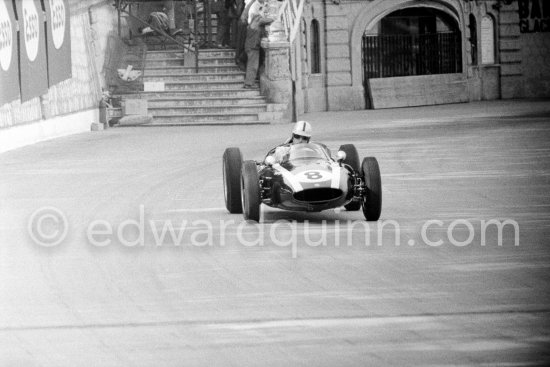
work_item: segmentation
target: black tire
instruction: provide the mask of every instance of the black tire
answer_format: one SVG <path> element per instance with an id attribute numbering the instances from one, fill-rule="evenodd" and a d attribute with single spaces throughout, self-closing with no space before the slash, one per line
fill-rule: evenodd
<path id="1" fill-rule="evenodd" d="M 243 163 L 241 177 L 241 193 L 243 213 L 244 219 L 259 222 L 260 218 L 260 206 L 261 202 L 260 198 L 259 177 L 255 161 L 244 161 Z"/>
<path id="2" fill-rule="evenodd" d="M 224 192 L 225 203 L 227 210 L 231 213 L 242 213 L 241 188 L 240 189 L 241 178 L 242 155 L 239 148 L 232 147 L 226 149 L 223 156 L 223 170 Z"/>
<path id="3" fill-rule="evenodd" d="M 346 153 L 346 157 L 343 162 L 343 163 L 348 165 L 352 167 L 354 171 L 359 172 L 361 168 L 360 164 L 360 160 L 356 147 L 352 144 L 345 144 L 340 146 L 339 151 L 343 151 Z"/>
<path id="4" fill-rule="evenodd" d="M 355 172 L 360 173 L 360 159 L 356 147 L 352 144 L 345 144 L 340 146 L 339 150 L 346 152 L 346 159 L 344 159 L 343 163 L 348 165 L 352 167 Z M 345 205 L 344 206 L 347 211 L 358 211 L 361 207 L 361 199 L 354 199 L 354 200 Z"/>
<path id="5" fill-rule="evenodd" d="M 378 163 L 375 157 L 367 157 L 363 159 L 362 166 L 362 172 L 365 184 L 365 191 L 362 200 L 362 207 L 364 215 L 367 221 L 377 221 L 380 217 L 382 205 L 382 192 L 381 177 Z"/>

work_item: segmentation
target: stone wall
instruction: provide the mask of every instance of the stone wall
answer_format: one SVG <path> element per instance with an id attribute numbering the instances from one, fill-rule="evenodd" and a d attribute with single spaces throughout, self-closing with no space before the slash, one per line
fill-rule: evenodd
<path id="1" fill-rule="evenodd" d="M 468 91 L 466 77 L 460 74 L 441 74 L 437 75 L 431 75 L 387 78 L 378 78 L 369 80 L 369 94 L 373 100 L 371 102 L 374 109 L 385 108 L 406 107 L 455 103 L 468 102 Z"/>
<path id="2" fill-rule="evenodd" d="M 503 7 L 500 12 L 499 33 L 499 48 L 501 68 L 501 94 L 503 99 L 512 98 L 519 98 L 524 96 L 523 84 L 521 47 L 518 10 L 518 5 L 514 3 L 510 5 Z"/>
<path id="3" fill-rule="evenodd" d="M 521 64 L 523 91 L 523 97 L 529 98 L 538 97 L 550 97 L 550 33 L 533 33 L 531 34 L 524 34 L 520 37 L 521 49 Z"/>
<path id="4" fill-rule="evenodd" d="M 542 23 L 550 25 L 550 14 L 546 14 L 550 9 L 538 8 L 541 12 L 536 11 L 532 0 L 525 3 L 530 12 L 521 12 L 517 1 L 501 8 L 499 29 L 500 37 L 500 56 L 502 68 L 501 77 L 502 98 L 546 98 L 550 97 L 550 49 L 550 29 L 543 27 L 539 27 Z"/>

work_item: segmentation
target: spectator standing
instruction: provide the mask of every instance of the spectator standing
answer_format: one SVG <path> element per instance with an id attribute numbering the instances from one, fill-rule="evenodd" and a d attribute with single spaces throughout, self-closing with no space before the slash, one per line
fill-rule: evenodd
<path id="1" fill-rule="evenodd" d="M 225 48 L 230 47 L 231 31 L 231 18 L 235 13 L 234 9 L 235 7 L 235 0 L 217 0 L 213 5 L 213 11 L 217 16 L 217 44 L 218 48 Z"/>
<path id="2" fill-rule="evenodd" d="M 227 26 L 228 30 L 228 34 L 230 34 L 229 41 L 230 47 L 235 48 L 236 46 L 237 22 L 240 14 L 238 7 L 238 2 L 243 0 L 226 0 L 227 15 L 228 19 L 228 24 Z"/>
<path id="3" fill-rule="evenodd" d="M 274 20 L 266 17 L 266 0 L 256 0 L 250 7 L 248 14 L 248 24 L 246 32 L 245 51 L 247 56 L 245 81 L 244 88 L 256 88 L 257 86 L 255 82 L 258 73 L 260 53 L 260 44 L 262 35 L 264 30 L 264 26 L 271 23 Z"/>
<path id="4" fill-rule="evenodd" d="M 235 63 L 242 71 L 246 71 L 246 58 L 247 60 L 245 49 L 246 32 L 248 23 L 248 16 L 249 10 L 251 6 L 256 0 L 237 0 L 237 12 L 239 15 L 237 22 L 237 28 L 235 44 L 236 53 L 235 54 Z"/>

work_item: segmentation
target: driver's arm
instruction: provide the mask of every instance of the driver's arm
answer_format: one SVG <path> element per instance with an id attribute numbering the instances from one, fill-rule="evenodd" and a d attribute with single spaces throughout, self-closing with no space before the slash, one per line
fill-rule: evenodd
<path id="1" fill-rule="evenodd" d="M 277 146 L 275 150 L 273 157 L 274 157 L 276 162 L 279 163 L 286 161 L 288 158 L 290 150 L 290 146 Z"/>

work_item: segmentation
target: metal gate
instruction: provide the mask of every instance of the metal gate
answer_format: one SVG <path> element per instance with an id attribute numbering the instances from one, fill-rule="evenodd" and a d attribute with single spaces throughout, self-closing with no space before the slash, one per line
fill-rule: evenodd
<path id="1" fill-rule="evenodd" d="M 380 35 L 374 36 L 364 35 L 362 40 L 363 68 L 364 82 L 366 86 L 368 79 L 374 78 L 453 73 L 462 73 L 461 40 L 461 32 L 446 32 L 441 33 L 414 35 Z"/>

